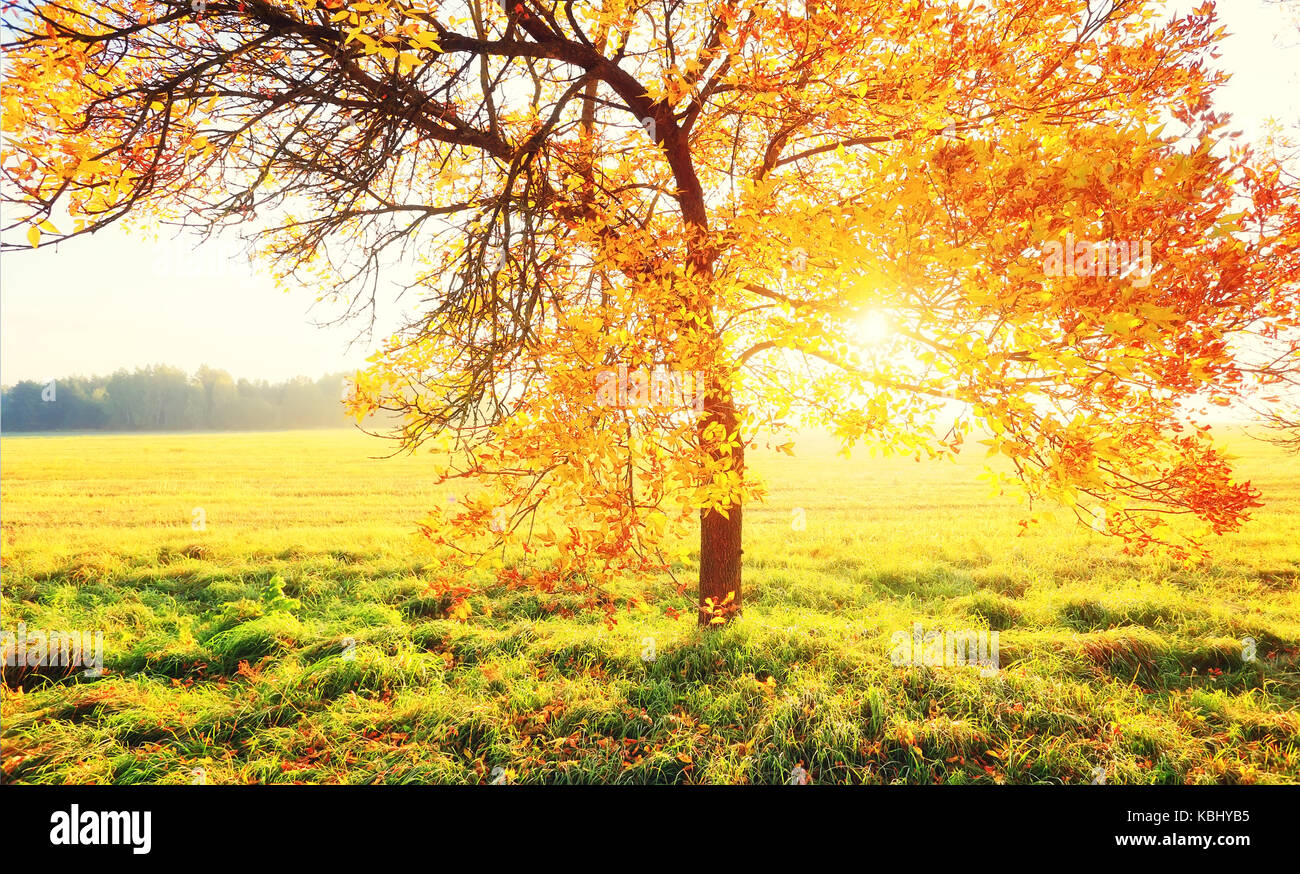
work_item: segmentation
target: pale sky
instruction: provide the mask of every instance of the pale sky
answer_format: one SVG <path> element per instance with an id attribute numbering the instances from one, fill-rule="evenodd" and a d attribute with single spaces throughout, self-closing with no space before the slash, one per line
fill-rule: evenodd
<path id="1" fill-rule="evenodd" d="M 310 289 L 281 293 L 245 262 L 213 246 L 192 253 L 185 241 L 148 240 L 113 227 L 95 235 L 4 257 L 0 269 L 0 382 L 8 385 L 24 379 L 45 380 L 78 374 L 90 375 L 153 364 L 169 364 L 193 373 L 202 363 L 228 370 L 235 376 L 277 381 L 297 375 L 314 376 L 361 366 L 370 349 L 361 344 L 348 348 L 360 325 L 320 328 L 314 324 L 336 315 L 330 308 L 312 309 L 315 296 Z M 1271 117 L 1293 130 L 1300 124 L 1300 0 L 1285 5 L 1257 0 L 1220 0 L 1220 16 L 1231 35 L 1222 43 L 1220 65 L 1234 75 L 1220 95 L 1220 106 L 1231 111 L 1248 137 L 1257 136 Z M 395 326 L 399 314 L 392 295 L 381 297 L 380 319 L 384 330 Z M 1174 0 L 1169 8 L 1186 12 L 1201 0 Z"/>

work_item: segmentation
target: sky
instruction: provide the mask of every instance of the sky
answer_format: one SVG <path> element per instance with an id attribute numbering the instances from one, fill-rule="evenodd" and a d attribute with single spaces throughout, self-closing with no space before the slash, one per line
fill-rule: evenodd
<path id="1" fill-rule="evenodd" d="M 354 342 L 361 324 L 319 326 L 337 316 L 337 310 L 314 304 L 315 294 L 308 288 L 282 292 L 237 254 L 234 245 L 209 244 L 194 251 L 186 240 L 109 228 L 97 234 L 0 258 L 0 383 L 99 374 L 160 363 L 192 371 L 205 364 L 229 371 L 233 376 L 277 381 L 300 375 L 315 376 L 360 367 L 371 350 L 402 317 L 393 295 L 379 297 L 379 332 L 368 341 Z M 1219 13 L 1230 34 L 1221 49 L 1220 66 L 1234 75 L 1219 97 L 1248 137 L 1260 135 L 1270 117 L 1295 130 L 1300 118 L 1300 0 L 1280 4 L 1263 0 L 1220 0 Z M 1170 10 L 1187 11 L 1201 0 L 1171 0 Z"/>

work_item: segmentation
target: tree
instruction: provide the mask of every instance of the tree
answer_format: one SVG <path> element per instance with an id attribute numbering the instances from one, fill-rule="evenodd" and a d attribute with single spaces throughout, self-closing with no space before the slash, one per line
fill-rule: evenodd
<path id="1" fill-rule="evenodd" d="M 1300 454 L 1300 409 L 1285 410 L 1281 409 L 1274 409 L 1266 412 L 1262 421 L 1266 429 L 1262 438 L 1293 454 Z"/>
<path id="2" fill-rule="evenodd" d="M 231 427 L 237 396 L 235 384 L 229 373 L 204 365 L 194 374 L 193 381 L 202 391 L 202 426 L 211 429 Z"/>
<path id="3" fill-rule="evenodd" d="M 980 5 L 918 0 L 605 0 L 597 2 L 379 0 L 72 0 L 58 5 L 20 0 L 8 45 L 6 183 L 26 245 L 92 231 L 132 214 L 212 229 L 242 223 L 279 277 L 320 287 L 364 317 L 383 281 L 420 294 L 424 309 L 357 377 L 351 409 L 400 415 L 400 445 L 448 452 L 444 476 L 470 478 L 482 489 L 433 514 L 425 533 L 472 556 L 513 539 L 558 546 L 556 563 L 511 578 L 613 610 L 612 576 L 667 567 L 666 540 L 699 513 L 699 622 L 722 622 L 741 609 L 742 507 L 763 493 L 745 469 L 745 450 L 766 443 L 790 452 L 794 425 L 827 424 L 849 445 L 864 442 L 922 457 L 954 453 L 977 425 L 1031 495 L 1059 499 L 1137 550 L 1157 543 L 1188 556 L 1200 535 L 1163 517 L 1189 513 L 1217 533 L 1239 526 L 1257 500 L 1196 421 L 1196 404 L 1222 403 L 1295 369 L 1300 223 L 1294 198 L 1282 196 L 1276 159 L 1236 143 L 1211 98 L 1224 77 L 1209 67 L 1218 31 L 1212 4 L 1166 22 L 1140 0 L 1018 0 Z"/>
<path id="4" fill-rule="evenodd" d="M 51 402 L 42 399 L 42 394 L 46 389 L 42 384 L 28 380 L 24 380 L 3 391 L 3 422 L 6 430 L 45 430 L 51 426 L 51 417 L 54 411 Z M 57 385 L 55 385 L 55 396 L 57 399 Z"/>

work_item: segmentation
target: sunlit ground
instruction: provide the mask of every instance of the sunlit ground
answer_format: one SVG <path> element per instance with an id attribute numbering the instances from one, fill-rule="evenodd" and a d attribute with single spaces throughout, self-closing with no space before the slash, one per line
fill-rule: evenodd
<path id="1" fill-rule="evenodd" d="M 3 778 L 18 782 L 788 782 L 801 766 L 811 782 L 1178 782 L 1295 782 L 1300 776 L 1297 651 L 1300 640 L 1300 463 L 1262 444 L 1238 438 L 1242 470 L 1260 485 L 1268 505 L 1245 530 L 1218 543 L 1214 562 L 1199 568 L 1125 556 L 1101 535 L 1049 520 L 1020 534 L 1025 507 L 980 483 L 981 452 L 954 464 L 837 457 L 824 439 L 801 442 L 796 458 L 758 454 L 751 463 L 771 484 L 770 500 L 746 511 L 746 613 L 736 627 L 703 636 L 692 626 L 692 602 L 665 579 L 651 583 L 659 608 L 677 607 L 685 617 L 625 613 L 611 630 L 593 615 L 561 619 L 528 592 L 494 587 L 472 600 L 476 612 L 461 623 L 427 589 L 428 548 L 411 533 L 426 508 L 447 496 L 433 485 L 427 458 L 371 459 L 385 448 L 356 433 L 320 433 L 23 437 L 0 440 L 4 629 L 103 629 L 107 672 L 102 679 L 7 672 L 3 708 Z M 891 637 L 916 623 L 927 629 L 998 631 L 1000 671 L 891 664 Z M 276 599 L 274 575 L 298 606 Z M 1246 637 L 1255 640 L 1256 659 L 1243 658 Z"/>

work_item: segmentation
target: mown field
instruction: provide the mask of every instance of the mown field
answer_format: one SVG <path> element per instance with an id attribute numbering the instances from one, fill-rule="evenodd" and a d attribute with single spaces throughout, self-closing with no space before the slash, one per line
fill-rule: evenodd
<path id="1" fill-rule="evenodd" d="M 811 783 L 1090 783 L 1104 770 L 1106 783 L 1300 782 L 1300 460 L 1238 436 L 1241 469 L 1262 488 L 1267 505 L 1245 531 L 1216 543 L 1214 561 L 1198 567 L 1123 556 L 1112 541 L 1059 520 L 1019 531 L 1024 505 L 988 493 L 978 452 L 956 464 L 836 455 L 828 442 L 801 443 L 796 459 L 758 455 L 752 462 L 771 486 L 768 503 L 746 510 L 746 615 L 731 628 L 703 634 L 694 628 L 692 602 L 664 578 L 656 606 L 683 609 L 681 620 L 655 612 L 624 613 L 612 629 L 596 614 L 561 619 L 525 591 L 491 587 L 471 601 L 475 613 L 459 622 L 428 589 L 430 551 L 412 532 L 427 507 L 447 496 L 433 485 L 428 457 L 376 460 L 386 447 L 351 431 L 255 434 L 38 436 L 0 440 L 3 628 L 104 630 L 106 673 L 98 679 L 5 668 L 2 780 L 38 783 L 786 783 L 800 766 Z M 891 636 L 918 621 L 927 629 L 997 629 L 1002 669 L 986 678 L 973 668 L 897 667 L 890 663 Z M 1244 637 L 1256 639 L 1257 659 L 1243 658 Z"/>

